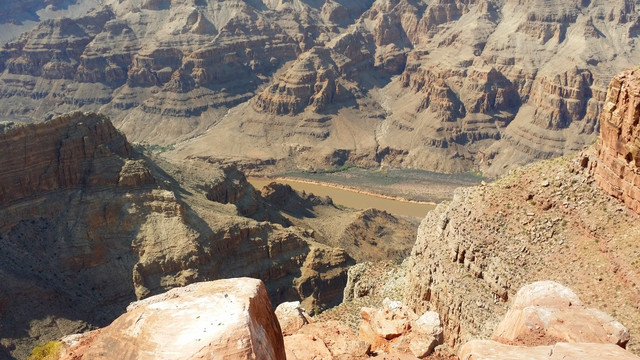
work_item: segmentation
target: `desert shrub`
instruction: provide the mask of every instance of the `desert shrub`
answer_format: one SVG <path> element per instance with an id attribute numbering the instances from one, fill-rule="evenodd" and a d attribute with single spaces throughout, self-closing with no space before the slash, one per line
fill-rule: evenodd
<path id="1" fill-rule="evenodd" d="M 58 341 L 49 341 L 49 342 L 36 346 L 33 350 L 31 354 L 26 360 L 58 360 L 60 357 L 62 343 Z"/>

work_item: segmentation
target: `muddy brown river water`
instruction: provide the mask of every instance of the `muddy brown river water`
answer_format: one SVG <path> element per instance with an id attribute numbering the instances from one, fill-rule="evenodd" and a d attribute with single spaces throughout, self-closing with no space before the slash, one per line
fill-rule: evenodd
<path id="1" fill-rule="evenodd" d="M 307 193 L 312 193 L 317 196 L 330 196 L 333 200 L 334 204 L 359 209 L 376 208 L 395 215 L 410 216 L 422 219 L 430 210 L 435 208 L 436 204 L 429 202 L 419 202 L 390 197 L 383 195 L 369 193 L 354 189 L 342 187 L 338 185 L 311 182 L 302 180 L 284 179 L 258 178 L 252 177 L 247 179 L 256 189 L 260 189 L 264 186 L 274 181 L 280 183 L 286 184 L 298 191 L 303 191 Z"/>

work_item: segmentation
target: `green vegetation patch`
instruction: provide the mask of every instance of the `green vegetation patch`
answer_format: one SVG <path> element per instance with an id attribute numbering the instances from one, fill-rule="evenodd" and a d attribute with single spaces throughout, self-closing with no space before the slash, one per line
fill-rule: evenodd
<path id="1" fill-rule="evenodd" d="M 62 343 L 59 341 L 49 341 L 49 342 L 36 346 L 33 350 L 31 354 L 26 360 L 57 360 L 60 358 L 62 347 Z"/>

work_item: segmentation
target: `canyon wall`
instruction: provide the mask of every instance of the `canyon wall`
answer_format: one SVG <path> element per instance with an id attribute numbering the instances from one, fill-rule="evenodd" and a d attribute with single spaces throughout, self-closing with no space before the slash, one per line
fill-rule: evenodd
<path id="1" fill-rule="evenodd" d="M 598 161 L 594 150 L 567 157 L 537 162 L 512 172 L 496 182 L 478 187 L 459 189 L 451 202 L 442 203 L 424 219 L 419 229 L 416 243 L 408 260 L 408 284 L 405 289 L 404 300 L 418 313 L 432 309 L 440 314 L 443 322 L 445 343 L 454 349 L 473 338 L 488 338 L 498 324 L 497 320 L 505 313 L 518 288 L 527 283 L 540 280 L 553 280 L 577 290 L 585 304 L 612 314 L 634 333 L 638 333 L 640 280 L 637 270 L 640 248 L 636 240 L 640 238 L 639 217 L 599 187 L 589 169 L 591 164 Z M 632 338 L 627 347 L 636 354 L 640 351 L 637 341 Z"/>
<path id="2" fill-rule="evenodd" d="M 192 283 L 230 277 L 249 276 L 263 280 L 273 301 L 301 300 L 309 310 L 340 302 L 348 268 L 354 262 L 345 251 L 317 243 L 307 230 L 249 218 L 243 214 L 258 214 L 259 195 L 236 170 L 202 163 L 195 170 L 186 163 L 175 165 L 163 161 L 160 165 L 131 147 L 123 135 L 102 115 L 73 113 L 38 124 L 2 123 L 0 130 L 0 148 L 3 154 L 0 181 L 0 242 L 3 252 L 0 262 L 0 274 L 3 280 L 0 286 L 0 353 L 22 358 L 37 344 L 108 323 L 123 312 L 129 302 Z"/>
<path id="3" fill-rule="evenodd" d="M 365 0 L 348 2 L 260 1 L 158 1 L 108 0 L 86 16 L 42 21 L 36 28 L 0 48 L 0 116 L 34 122 L 76 109 L 106 112 L 131 141 L 176 146 L 175 158 L 195 157 L 237 161 L 256 172 L 335 167 L 348 162 L 370 167 L 385 165 L 449 172 L 480 170 L 491 177 L 533 159 L 550 157 L 576 151 L 595 140 L 609 80 L 638 57 L 639 20 L 635 1 L 559 1 Z"/>
<path id="4" fill-rule="evenodd" d="M 597 142 L 596 149 L 599 161 L 593 164 L 595 178 L 599 185 L 608 193 L 624 202 L 630 209 L 640 214 L 640 94 L 640 78 L 637 71 L 627 71 L 614 78 L 610 84 L 604 108 L 601 117 L 601 135 Z"/>

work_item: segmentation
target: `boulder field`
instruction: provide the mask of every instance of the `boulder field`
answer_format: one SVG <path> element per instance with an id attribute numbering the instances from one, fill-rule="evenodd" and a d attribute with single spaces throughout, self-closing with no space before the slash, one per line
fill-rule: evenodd
<path id="1" fill-rule="evenodd" d="M 337 322 L 316 321 L 299 308 L 299 303 L 283 303 L 274 312 L 262 282 L 256 279 L 236 278 L 194 284 L 130 304 L 126 312 L 105 328 L 63 338 L 61 360 L 104 359 L 230 359 L 301 360 L 322 359 L 326 360 L 387 359 L 425 359 L 441 341 L 442 330 L 438 314 L 430 312 L 418 316 L 400 302 L 386 301 L 381 309 L 363 308 L 359 335 Z M 561 359 L 605 359 L 636 360 L 640 358 L 623 349 L 629 338 L 629 331 L 614 319 L 598 310 L 586 308 L 571 290 L 555 282 L 543 281 L 526 285 L 518 291 L 511 308 L 496 330 L 491 340 L 473 340 L 460 347 L 459 356 L 460 360 Z"/>

